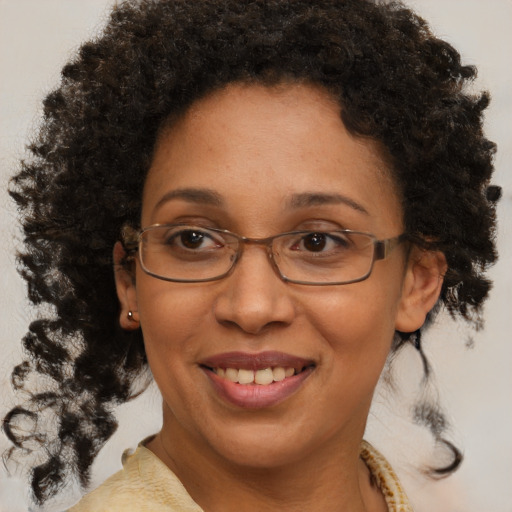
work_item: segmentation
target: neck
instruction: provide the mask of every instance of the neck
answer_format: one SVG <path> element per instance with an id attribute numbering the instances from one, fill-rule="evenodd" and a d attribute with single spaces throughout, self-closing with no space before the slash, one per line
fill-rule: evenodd
<path id="1" fill-rule="evenodd" d="M 180 426 L 170 414 L 164 412 L 164 425 L 161 432 L 147 445 L 178 477 L 194 500 L 207 512 L 268 512 L 277 510 L 289 512 L 309 511 L 336 512 L 344 511 L 359 512 L 378 512 L 387 510 L 382 494 L 375 486 L 368 469 L 359 456 L 360 437 L 348 443 L 339 443 L 324 450 L 314 452 L 288 464 L 261 467 L 237 464 L 223 458 L 208 446 L 202 446 L 185 431 Z"/>

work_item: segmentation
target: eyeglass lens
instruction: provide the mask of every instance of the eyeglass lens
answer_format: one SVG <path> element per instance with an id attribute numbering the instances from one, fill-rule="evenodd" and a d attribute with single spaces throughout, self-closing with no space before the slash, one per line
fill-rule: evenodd
<path id="1" fill-rule="evenodd" d="M 219 278 L 227 274 L 239 258 L 244 244 L 261 244 L 271 248 L 270 254 L 274 264 L 283 278 L 292 281 L 313 284 L 345 283 L 363 279 L 370 273 L 374 255 L 374 237 L 368 234 L 348 231 L 300 231 L 281 234 L 264 240 L 246 239 L 230 232 L 185 225 L 161 225 L 148 228 L 142 232 L 140 252 L 140 257 L 143 268 L 152 275 L 168 280 L 197 282 Z"/>

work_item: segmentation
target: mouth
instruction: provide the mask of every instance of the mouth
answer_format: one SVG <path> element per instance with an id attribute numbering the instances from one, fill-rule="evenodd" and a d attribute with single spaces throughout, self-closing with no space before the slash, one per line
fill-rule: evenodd
<path id="1" fill-rule="evenodd" d="M 207 369 L 215 373 L 219 378 L 224 379 L 230 382 L 244 385 L 257 384 L 255 385 L 267 386 L 273 383 L 283 381 L 286 379 L 303 372 L 307 367 L 294 368 L 292 367 L 274 366 L 276 367 L 269 367 L 257 370 L 230 367 L 226 368 L 219 367 Z"/>
<path id="2" fill-rule="evenodd" d="M 200 366 L 209 378 L 214 388 L 223 399 L 238 407 L 249 409 L 263 408 L 278 404 L 293 395 L 303 384 L 307 378 L 314 370 L 316 365 L 313 361 L 277 352 L 265 352 L 257 354 L 233 353 L 220 354 L 203 362 Z"/>

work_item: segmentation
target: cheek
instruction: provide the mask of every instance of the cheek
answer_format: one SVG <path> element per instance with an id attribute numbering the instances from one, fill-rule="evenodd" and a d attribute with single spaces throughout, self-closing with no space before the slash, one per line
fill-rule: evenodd
<path id="1" fill-rule="evenodd" d="M 388 286 L 373 286 L 372 279 L 342 288 L 321 289 L 315 298 L 311 297 L 303 301 L 302 312 L 308 323 L 315 331 L 319 333 L 332 352 L 334 357 L 340 360 L 343 364 L 350 360 L 352 364 L 359 363 L 363 365 L 367 365 L 374 361 L 377 366 L 383 365 L 390 349 L 394 334 L 395 319 L 400 297 L 398 286 L 392 283 Z"/>
<path id="2" fill-rule="evenodd" d="M 143 274 L 137 284 L 137 301 L 141 325 L 148 358 L 155 360 L 168 360 L 169 365 L 176 361 L 176 354 L 180 352 L 180 359 L 193 357 L 194 346 L 190 341 L 204 325 L 207 320 L 211 302 L 207 293 L 199 293 L 194 285 L 182 285 L 158 280 Z"/>

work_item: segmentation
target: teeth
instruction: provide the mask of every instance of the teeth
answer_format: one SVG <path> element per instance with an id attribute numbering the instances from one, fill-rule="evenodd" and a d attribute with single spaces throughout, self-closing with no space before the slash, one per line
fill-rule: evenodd
<path id="1" fill-rule="evenodd" d="M 295 373 L 295 369 L 291 367 L 277 367 L 271 368 L 267 368 L 255 371 L 245 369 L 225 368 L 215 368 L 214 371 L 219 377 L 224 378 L 234 383 L 237 383 L 245 385 L 255 383 L 259 385 L 268 385 L 274 382 L 278 382 L 294 375 Z"/>
<path id="2" fill-rule="evenodd" d="M 286 370 L 282 367 L 277 367 L 273 369 L 273 380 L 278 382 L 284 380 L 286 376 Z"/>
<path id="3" fill-rule="evenodd" d="M 238 371 L 238 382 L 241 384 L 250 384 L 254 382 L 255 376 L 254 371 L 251 370 L 241 369 L 239 370 Z"/>
<path id="4" fill-rule="evenodd" d="M 225 378 L 230 381 L 233 382 L 238 382 L 239 371 L 236 369 L 231 368 L 227 368 L 225 371 Z"/>
<path id="5" fill-rule="evenodd" d="M 263 385 L 267 385 L 273 382 L 274 378 L 273 377 L 273 372 L 271 368 L 267 368 L 265 369 L 256 371 L 255 374 L 254 378 L 254 382 L 257 384 Z"/>

